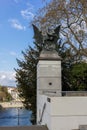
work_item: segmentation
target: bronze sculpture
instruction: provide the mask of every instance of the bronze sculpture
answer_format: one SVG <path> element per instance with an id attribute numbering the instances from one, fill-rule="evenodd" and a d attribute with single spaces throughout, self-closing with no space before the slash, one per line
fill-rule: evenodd
<path id="1" fill-rule="evenodd" d="M 56 49 L 56 45 L 59 38 L 60 25 L 57 27 L 55 27 L 57 28 L 52 31 L 54 32 L 49 32 L 49 30 L 46 34 L 46 36 L 42 35 L 42 31 L 41 31 L 34 25 L 33 24 L 34 33 L 34 37 L 37 43 L 39 44 L 44 43 L 44 49 L 47 50 L 55 50 Z"/>

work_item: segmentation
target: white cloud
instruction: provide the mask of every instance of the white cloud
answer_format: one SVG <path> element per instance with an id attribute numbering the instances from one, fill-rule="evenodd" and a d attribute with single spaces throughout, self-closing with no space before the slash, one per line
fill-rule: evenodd
<path id="1" fill-rule="evenodd" d="M 10 55 L 15 56 L 17 56 L 17 53 L 13 51 L 12 52 L 11 50 Z"/>
<path id="2" fill-rule="evenodd" d="M 28 20 L 33 18 L 34 16 L 34 14 L 32 12 L 31 13 L 29 9 L 25 9 L 27 10 L 23 10 L 22 9 L 21 14 L 23 17 L 23 18 Z"/>
<path id="3" fill-rule="evenodd" d="M 33 18 L 34 16 L 33 9 L 33 5 L 32 5 L 29 3 L 27 3 L 27 7 L 28 6 L 26 9 L 22 10 L 21 9 L 21 14 L 23 18 L 29 20 Z"/>
<path id="4" fill-rule="evenodd" d="M 30 10 L 33 10 L 34 6 L 28 2 L 26 5 L 27 5 Z"/>
<path id="5" fill-rule="evenodd" d="M 10 22 L 12 27 L 18 30 L 26 30 L 26 27 L 21 24 L 17 19 L 10 19 L 9 22 Z"/>
<path id="6" fill-rule="evenodd" d="M 18 0 L 14 0 L 15 3 L 18 3 L 20 1 Z"/>
<path id="7" fill-rule="evenodd" d="M 15 72 L 13 72 L 7 71 L 9 72 L 0 71 L 0 85 L 2 85 L 6 86 L 4 85 L 9 86 L 16 86 L 15 79 Z"/>
<path id="8" fill-rule="evenodd" d="M 1 78 L 2 80 L 6 78 L 6 75 L 1 75 Z"/>
<path id="9" fill-rule="evenodd" d="M 7 64 L 7 60 L 4 60 L 4 59 L 0 62 L 6 64 Z"/>

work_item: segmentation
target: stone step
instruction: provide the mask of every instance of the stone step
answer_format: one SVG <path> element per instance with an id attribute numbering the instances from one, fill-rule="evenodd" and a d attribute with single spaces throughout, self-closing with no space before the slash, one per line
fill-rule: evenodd
<path id="1" fill-rule="evenodd" d="M 49 129 L 45 126 L 41 126 L 33 125 L 31 126 L 23 126 L 11 127 L 0 127 L 0 130 L 47 130 Z"/>
<path id="2" fill-rule="evenodd" d="M 75 130 L 81 130 L 79 129 L 72 129 Z"/>
<path id="3" fill-rule="evenodd" d="M 79 128 L 81 130 L 87 130 L 87 125 L 80 125 Z"/>

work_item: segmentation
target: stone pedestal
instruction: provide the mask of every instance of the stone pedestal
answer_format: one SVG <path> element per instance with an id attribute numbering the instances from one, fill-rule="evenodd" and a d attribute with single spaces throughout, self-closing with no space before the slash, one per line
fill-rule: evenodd
<path id="1" fill-rule="evenodd" d="M 42 106 L 40 102 L 42 95 L 57 96 L 61 96 L 61 59 L 58 55 L 58 53 L 54 50 L 50 51 L 46 50 L 41 52 L 37 66 L 37 124 L 40 124 L 42 121 L 43 116 L 46 103 L 45 102 Z"/>
<path id="2" fill-rule="evenodd" d="M 54 50 L 55 51 L 50 51 L 44 50 L 46 51 L 42 51 L 40 55 L 39 60 L 37 67 L 37 90 L 39 93 L 43 93 L 46 94 L 46 93 L 55 95 L 56 94 L 60 94 L 61 90 L 61 59 L 58 55 L 58 53 Z"/>

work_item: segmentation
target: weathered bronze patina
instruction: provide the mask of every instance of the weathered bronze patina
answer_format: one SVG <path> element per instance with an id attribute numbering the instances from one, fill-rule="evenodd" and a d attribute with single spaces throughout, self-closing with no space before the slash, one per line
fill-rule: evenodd
<path id="1" fill-rule="evenodd" d="M 60 25 L 57 27 L 55 27 L 57 28 L 52 31 L 51 31 L 47 30 L 49 31 L 45 34 L 47 35 L 42 35 L 42 31 L 41 31 L 34 25 L 33 24 L 34 33 L 34 37 L 37 43 L 39 44 L 43 43 L 44 47 L 42 48 L 45 50 L 49 50 L 47 51 L 51 50 L 51 51 L 56 49 L 56 45 L 59 38 Z"/>

